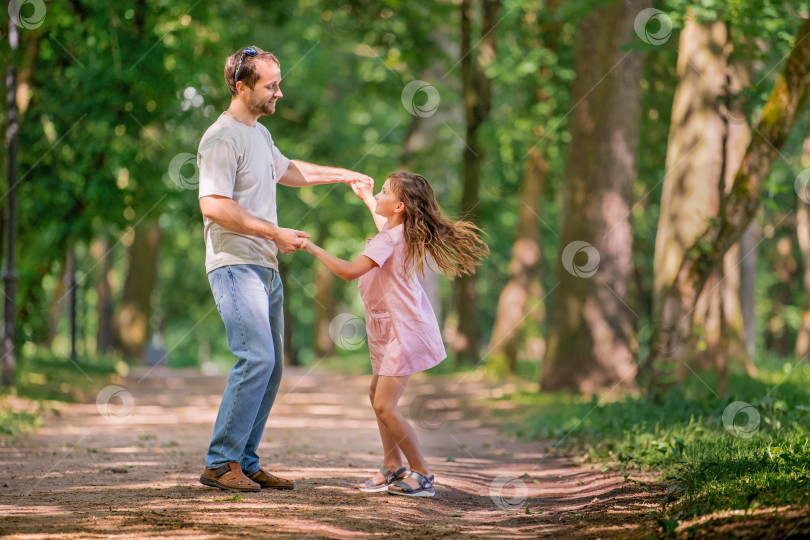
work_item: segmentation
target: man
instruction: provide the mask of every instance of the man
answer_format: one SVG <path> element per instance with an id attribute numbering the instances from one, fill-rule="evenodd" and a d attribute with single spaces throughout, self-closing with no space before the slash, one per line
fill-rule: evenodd
<path id="1" fill-rule="evenodd" d="M 274 55 L 252 46 L 236 51 L 225 63 L 225 78 L 232 96 L 230 105 L 202 137 L 198 151 L 200 208 L 204 217 L 204 234 L 206 246 L 206 270 L 217 307 L 225 326 L 230 349 L 238 358 L 230 374 L 219 410 L 200 482 L 208 486 L 241 491 L 259 491 L 263 488 L 293 489 L 293 482 L 275 476 L 261 469 L 256 451 L 281 381 L 283 358 L 283 296 L 276 253 L 294 253 L 308 233 L 278 226 L 276 206 L 276 183 L 296 187 L 335 182 L 373 182 L 369 177 L 352 171 L 289 160 L 277 149 L 268 130 L 256 120 L 261 116 L 275 113 L 277 99 L 282 98 L 280 64 Z"/>

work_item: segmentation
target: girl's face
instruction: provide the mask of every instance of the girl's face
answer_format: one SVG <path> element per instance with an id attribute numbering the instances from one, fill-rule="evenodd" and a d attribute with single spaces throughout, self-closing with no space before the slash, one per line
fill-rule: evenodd
<path id="1" fill-rule="evenodd" d="M 404 212 L 404 204 L 395 194 L 391 188 L 390 183 L 390 179 L 387 179 L 380 192 L 375 196 L 376 204 L 375 213 L 386 218 L 395 215 L 395 214 Z"/>

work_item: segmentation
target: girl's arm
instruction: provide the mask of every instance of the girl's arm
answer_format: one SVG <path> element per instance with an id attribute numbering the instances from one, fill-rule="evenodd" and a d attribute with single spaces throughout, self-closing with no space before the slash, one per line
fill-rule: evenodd
<path id="1" fill-rule="evenodd" d="M 371 213 L 378 231 L 382 230 L 383 226 L 388 221 L 383 217 L 375 213 L 376 205 L 376 201 L 373 195 L 373 184 L 369 185 L 368 183 L 355 182 L 350 185 L 355 194 L 364 202 L 369 209 Z"/>
<path id="2" fill-rule="evenodd" d="M 378 265 L 369 258 L 363 255 L 350 262 L 334 256 L 324 250 L 305 238 L 299 249 L 307 251 L 317 257 L 331 272 L 347 281 L 351 281 L 360 277 Z"/>

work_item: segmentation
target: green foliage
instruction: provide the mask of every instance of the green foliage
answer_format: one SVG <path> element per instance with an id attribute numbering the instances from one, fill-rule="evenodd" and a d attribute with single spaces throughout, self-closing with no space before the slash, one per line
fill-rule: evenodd
<path id="1" fill-rule="evenodd" d="M 43 420 L 41 403 L 32 402 L 30 410 L 26 409 L 16 410 L 12 404 L 12 397 L 0 395 L 0 447 L 10 444 L 15 436 L 29 432 L 41 426 Z"/>
<path id="2" fill-rule="evenodd" d="M 452 217 L 458 214 L 464 121 L 460 92 L 459 5 L 443 0 L 427 5 L 396 0 L 312 0 L 267 6 L 236 0 L 210 3 L 149 0 L 134 5 L 84 0 L 67 3 L 50 2 L 41 28 L 20 31 L 21 49 L 13 55 L 3 40 L 0 56 L 31 72 L 30 101 L 21 121 L 18 194 L 19 336 L 23 343 L 50 343 L 67 253 L 74 248 L 79 267 L 80 354 L 93 355 L 99 305 L 95 287 L 103 272 L 91 242 L 107 238 L 114 260 L 111 278 L 116 303 L 129 267 L 125 256 L 134 225 L 159 226 L 163 231 L 152 329 L 161 329 L 172 366 L 231 362 L 203 269 L 202 227 L 192 164 L 185 167 L 186 184 L 169 175 L 169 164 L 178 154 L 194 154 L 202 133 L 228 105 L 230 97 L 221 75 L 228 54 L 251 42 L 274 52 L 281 59 L 284 95 L 276 115 L 263 118 L 281 151 L 291 158 L 357 169 L 375 177 L 378 187 L 389 173 L 403 168 L 422 173 L 432 182 L 442 206 Z M 535 147 L 549 166 L 538 216 L 541 250 L 541 280 L 547 292 L 557 283 L 561 188 L 567 164 L 571 99 L 580 21 L 605 0 L 562 1 L 553 12 L 549 2 L 504 0 L 496 25 L 497 53 L 485 72 L 493 81 L 493 112 L 478 134 L 482 144 L 481 203 L 476 207 L 492 253 L 478 272 L 481 342 L 487 342 L 512 252 L 528 151 Z M 735 45 L 734 58 L 753 62 L 757 70 L 742 97 L 749 122 L 758 116 L 809 2 L 763 1 L 666 0 L 654 4 L 673 20 L 673 35 L 661 46 L 645 46 L 631 33 L 625 48 L 641 51 L 645 59 L 635 201 L 632 211 L 634 276 L 629 304 L 638 315 L 639 356 L 644 359 L 652 326 L 650 315 L 654 247 L 676 75 L 678 32 L 689 8 L 703 21 L 719 16 L 728 23 Z M 343 186 L 321 186 L 305 189 L 279 188 L 279 224 L 308 231 L 320 243 L 344 258 L 356 257 L 375 228 L 365 207 Z M 305 361 L 314 362 L 314 278 L 318 264 L 306 253 L 283 256 L 287 308 L 294 321 L 290 343 Z M 765 222 L 774 222 L 796 199 L 791 187 L 807 121 L 801 121 L 769 176 L 764 195 Z M 805 293 L 793 285 L 786 298 L 759 284 L 758 311 L 784 313 L 786 349 L 795 337 L 800 303 Z M 441 100 L 435 116 L 413 117 L 400 102 L 405 84 L 420 79 L 436 87 Z M 335 282 L 336 309 L 361 314 L 356 284 Z M 451 285 L 440 277 L 439 290 L 443 316 L 451 313 Z M 760 277 L 767 282 L 774 248 L 766 241 Z M 63 316 L 56 326 L 58 343 L 67 330 Z M 541 336 L 545 328 L 528 328 L 524 337 Z"/>
<path id="3" fill-rule="evenodd" d="M 115 376 L 126 373 L 129 368 L 119 360 L 108 357 L 78 357 L 76 361 L 46 349 L 29 345 L 17 352 L 15 371 L 16 385 L 12 388 L 0 387 L 0 446 L 10 444 L 16 436 L 30 432 L 42 425 L 46 410 L 53 408 L 59 409 L 55 402 L 81 402 L 94 401 L 100 387 L 110 383 Z"/>
<path id="4" fill-rule="evenodd" d="M 800 362 L 795 365 L 776 359 L 761 361 L 757 379 L 734 373 L 730 378 L 729 396 L 721 397 L 713 393 L 717 383 L 709 372 L 688 380 L 686 386 L 674 390 L 657 405 L 637 396 L 574 396 L 562 394 L 521 394 L 503 396 L 519 405 L 521 421 L 510 417 L 509 429 L 522 437 L 552 441 L 552 446 L 574 453 L 584 453 L 584 460 L 600 463 L 619 471 L 656 470 L 669 482 L 669 496 L 665 504 L 673 516 L 680 512 L 689 517 L 725 510 L 748 510 L 755 507 L 804 506 L 810 503 L 810 495 L 806 488 L 810 475 L 810 409 L 807 405 L 810 394 L 810 365 Z M 759 421 L 750 438 L 733 436 L 724 423 L 723 413 L 730 404 L 737 401 L 749 403 L 759 414 Z M 747 414 L 738 414 L 728 424 L 742 429 L 748 421 Z"/>
<path id="5" fill-rule="evenodd" d="M 129 368 L 125 363 L 112 357 L 98 356 L 80 356 L 74 361 L 67 356 L 41 347 L 39 348 L 29 345 L 17 353 L 15 376 L 17 383 L 13 390 L 13 394 L 23 398 L 41 401 L 50 400 L 73 402 L 95 400 L 100 384 L 108 381 L 117 375 L 127 374 Z"/>

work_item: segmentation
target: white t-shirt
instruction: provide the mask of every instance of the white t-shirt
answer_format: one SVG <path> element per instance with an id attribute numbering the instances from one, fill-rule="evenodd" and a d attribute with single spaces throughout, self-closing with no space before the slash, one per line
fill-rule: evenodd
<path id="1" fill-rule="evenodd" d="M 223 113 L 201 138 L 198 153 L 199 183 L 199 197 L 218 195 L 230 198 L 256 217 L 278 225 L 276 202 L 276 183 L 286 172 L 290 162 L 276 147 L 267 128 L 259 123 L 252 127 L 239 122 Z M 235 233 L 204 217 L 204 235 L 206 246 L 206 272 L 228 265 L 245 264 L 254 264 L 278 270 L 277 246 L 268 239 Z"/>

